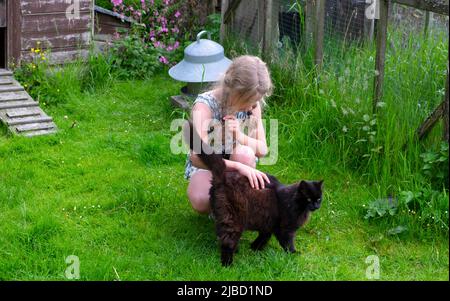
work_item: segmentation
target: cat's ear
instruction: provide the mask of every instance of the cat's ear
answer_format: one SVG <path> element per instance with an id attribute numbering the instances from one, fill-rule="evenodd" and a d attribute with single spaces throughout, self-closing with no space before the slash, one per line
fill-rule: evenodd
<path id="1" fill-rule="evenodd" d="M 307 182 L 302 180 L 299 184 L 298 186 L 298 190 L 303 193 L 307 191 L 309 191 L 309 186 Z"/>
<path id="2" fill-rule="evenodd" d="M 324 180 L 323 179 L 318 182 L 317 181 L 318 184 L 317 185 L 321 190 L 323 188 L 323 184 Z"/>

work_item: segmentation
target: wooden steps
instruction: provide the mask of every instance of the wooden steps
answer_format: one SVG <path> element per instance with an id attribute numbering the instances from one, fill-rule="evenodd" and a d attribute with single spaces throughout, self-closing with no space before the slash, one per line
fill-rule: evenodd
<path id="1" fill-rule="evenodd" d="M 4 123 L 13 134 L 25 136 L 29 137 L 57 133 L 57 128 L 51 117 L 46 114 L 39 106 L 38 102 L 34 101 L 31 97 L 17 81 L 12 77 L 13 73 L 10 70 L 0 69 L 0 121 Z"/>

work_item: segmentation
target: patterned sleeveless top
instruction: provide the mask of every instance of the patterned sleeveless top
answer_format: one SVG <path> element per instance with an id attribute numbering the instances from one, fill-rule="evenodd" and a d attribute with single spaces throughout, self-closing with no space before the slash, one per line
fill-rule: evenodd
<path id="1" fill-rule="evenodd" d="M 214 96 L 212 95 L 212 91 L 208 91 L 201 94 L 199 94 L 193 103 L 193 107 L 197 103 L 203 103 L 207 105 L 210 109 L 212 113 L 212 119 L 219 122 L 223 119 L 222 111 L 218 102 Z M 191 175 L 196 171 L 200 169 L 192 165 L 190 158 L 190 154 L 188 154 L 185 165 L 185 170 L 184 179 L 190 179 Z M 249 117 L 249 113 L 242 111 L 235 114 L 235 115 L 238 120 L 243 121 Z M 210 133 L 210 131 L 207 132 Z M 224 145 L 223 148 L 224 151 Z"/>

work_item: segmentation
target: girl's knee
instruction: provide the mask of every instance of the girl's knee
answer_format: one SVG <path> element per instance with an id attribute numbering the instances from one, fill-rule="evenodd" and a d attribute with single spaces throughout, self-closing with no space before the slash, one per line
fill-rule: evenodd
<path id="1" fill-rule="evenodd" d="M 188 192 L 187 192 L 189 200 L 193 209 L 199 213 L 204 214 L 205 214 L 209 213 L 210 209 L 209 198 L 209 193 L 204 193 L 204 192 L 192 189 L 192 187 L 188 187 Z"/>
<path id="2" fill-rule="evenodd" d="M 239 162 L 252 167 L 256 167 L 256 157 L 254 152 L 251 148 L 247 146 L 240 145 L 236 147 L 234 152 L 230 157 L 231 160 Z"/>

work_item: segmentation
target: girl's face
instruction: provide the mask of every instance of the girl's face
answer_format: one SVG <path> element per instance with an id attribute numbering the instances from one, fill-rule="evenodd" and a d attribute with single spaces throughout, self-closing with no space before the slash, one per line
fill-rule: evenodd
<path id="1" fill-rule="evenodd" d="M 255 108 L 256 108 L 258 101 L 262 100 L 261 99 L 261 95 L 257 94 L 255 94 L 246 101 L 242 102 L 243 101 L 239 102 L 239 99 L 235 98 L 232 100 L 231 105 L 232 103 L 232 108 L 236 111 L 251 111 Z"/>

